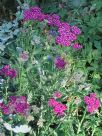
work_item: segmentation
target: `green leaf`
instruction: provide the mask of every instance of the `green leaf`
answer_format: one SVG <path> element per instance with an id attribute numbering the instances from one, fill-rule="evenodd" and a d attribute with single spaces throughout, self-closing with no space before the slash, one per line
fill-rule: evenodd
<path id="1" fill-rule="evenodd" d="M 101 42 L 99 41 L 94 41 L 94 45 L 97 49 L 101 50 L 102 49 L 101 44 Z"/>

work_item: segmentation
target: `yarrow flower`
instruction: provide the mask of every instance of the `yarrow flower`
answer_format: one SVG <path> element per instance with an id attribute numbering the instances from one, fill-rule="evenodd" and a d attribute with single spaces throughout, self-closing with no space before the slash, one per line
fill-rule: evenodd
<path id="1" fill-rule="evenodd" d="M 72 41 L 76 40 L 77 38 L 75 34 L 70 31 L 70 25 L 67 23 L 62 22 L 59 28 L 58 27 L 59 36 L 56 37 L 56 43 L 64 46 L 70 46 Z"/>
<path id="2" fill-rule="evenodd" d="M 64 33 L 68 34 L 70 31 L 70 27 L 71 27 L 69 23 L 63 22 L 61 22 L 59 28 L 58 26 L 58 31 L 61 36 L 61 33 L 65 34 Z"/>
<path id="3" fill-rule="evenodd" d="M 48 102 L 48 105 L 53 108 L 59 103 L 53 98 L 50 98 Z"/>
<path id="4" fill-rule="evenodd" d="M 2 102 L 1 106 L 0 107 L 4 114 L 6 115 L 13 114 L 18 114 L 16 113 L 24 115 L 28 115 L 28 113 L 30 109 L 30 105 L 28 104 L 25 96 L 10 96 L 9 99 L 8 104 L 6 105 Z"/>
<path id="5" fill-rule="evenodd" d="M 5 76 L 8 77 L 12 78 L 16 78 L 17 74 L 17 71 L 14 69 L 10 68 L 10 66 L 8 65 L 7 65 L 3 66 L 4 67 L 0 70 L 0 74 Z"/>
<path id="6" fill-rule="evenodd" d="M 70 32 L 67 37 L 68 40 L 71 41 L 71 42 L 76 40 L 77 38 L 77 37 L 74 33 Z"/>
<path id="7" fill-rule="evenodd" d="M 77 97 L 76 99 L 75 97 L 74 103 L 77 105 L 81 103 L 81 99 Z"/>
<path id="8" fill-rule="evenodd" d="M 34 104 L 31 108 L 34 113 L 34 114 L 38 114 L 40 110 L 40 108 L 39 108 L 35 105 Z"/>
<path id="9" fill-rule="evenodd" d="M 62 94 L 61 92 L 57 91 L 53 93 L 53 97 L 56 98 L 61 98 Z"/>
<path id="10" fill-rule="evenodd" d="M 74 43 L 72 47 L 72 48 L 77 49 L 81 49 L 82 47 L 83 46 L 77 43 Z"/>
<path id="11" fill-rule="evenodd" d="M 38 7 L 31 7 L 31 8 L 24 11 L 24 20 L 27 20 L 25 21 L 30 20 L 34 20 L 43 21 L 45 19 L 45 15 L 42 13 L 40 8 Z"/>
<path id="12" fill-rule="evenodd" d="M 60 18 L 57 14 L 53 14 L 51 15 L 47 14 L 46 13 L 45 18 L 48 22 L 49 27 L 50 26 L 54 26 L 58 27 L 60 24 Z"/>
<path id="13" fill-rule="evenodd" d="M 65 114 L 63 113 L 67 110 L 67 106 L 61 103 L 59 103 L 54 107 L 53 111 L 56 115 L 61 116 Z"/>
<path id="14" fill-rule="evenodd" d="M 54 62 L 57 69 L 58 68 L 60 70 L 65 68 L 66 64 L 65 60 L 59 56 L 57 57 L 56 57 Z"/>
<path id="15" fill-rule="evenodd" d="M 29 114 L 26 118 L 27 121 L 29 122 L 34 120 L 34 117 L 30 115 Z"/>
<path id="16" fill-rule="evenodd" d="M 90 96 L 86 96 L 85 95 L 84 100 L 87 106 L 87 111 L 90 113 L 92 113 L 96 111 L 96 109 L 97 111 L 100 106 L 100 100 L 97 98 L 96 93 L 90 93 Z"/>
<path id="17" fill-rule="evenodd" d="M 76 26 L 72 26 L 71 29 L 71 30 L 74 34 L 79 35 L 81 34 L 81 30 Z"/>
<path id="18" fill-rule="evenodd" d="M 39 127 L 43 127 L 43 124 L 45 120 L 41 118 L 40 118 L 37 123 L 38 128 Z"/>
<path id="19" fill-rule="evenodd" d="M 64 113 L 67 109 L 67 106 L 61 103 L 57 102 L 54 98 L 50 98 L 48 102 L 48 105 L 53 108 L 53 111 L 55 115 L 60 116 L 64 115 Z"/>
<path id="20" fill-rule="evenodd" d="M 54 26 L 58 28 L 58 32 L 57 34 L 55 33 L 52 34 L 55 35 L 55 40 L 58 45 L 66 46 L 70 46 L 71 44 L 71 42 L 75 41 L 77 39 L 77 35 L 80 35 L 81 34 L 81 30 L 76 26 L 71 26 L 69 23 L 65 22 L 61 22 L 59 15 L 55 14 L 46 14 L 42 13 L 40 8 L 38 7 L 31 7 L 31 8 L 24 11 L 24 19 L 25 21 L 29 20 L 33 20 L 42 21 L 46 20 L 47 24 L 50 26 Z M 75 46 L 72 47 L 75 48 L 80 49 L 79 44 L 77 47 Z"/>
<path id="21" fill-rule="evenodd" d="M 71 41 L 68 40 L 68 37 L 64 36 L 57 36 L 56 39 L 56 43 L 60 45 L 66 46 L 70 46 L 71 45 Z"/>
<path id="22" fill-rule="evenodd" d="M 28 52 L 25 51 L 21 53 L 20 52 L 19 57 L 20 61 L 25 62 L 29 59 L 29 57 Z"/>

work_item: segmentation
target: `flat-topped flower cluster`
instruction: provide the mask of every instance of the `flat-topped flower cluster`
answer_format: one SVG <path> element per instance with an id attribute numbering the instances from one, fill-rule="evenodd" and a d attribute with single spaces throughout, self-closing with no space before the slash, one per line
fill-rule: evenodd
<path id="1" fill-rule="evenodd" d="M 48 105 L 53 108 L 53 111 L 55 115 L 60 116 L 64 115 L 64 113 L 67 109 L 67 106 L 57 101 L 53 98 L 50 98 L 48 102 Z"/>
<path id="2" fill-rule="evenodd" d="M 67 110 L 67 106 L 66 105 L 62 103 L 57 101 L 56 99 L 61 98 L 62 94 L 61 92 L 57 91 L 53 94 L 53 97 L 48 100 L 48 104 L 52 109 L 53 107 L 53 111 L 55 115 L 59 116 L 63 116 L 64 115 L 66 110 Z"/>
<path id="3" fill-rule="evenodd" d="M 14 68 L 13 70 L 9 65 L 4 65 L 2 69 L 0 69 L 0 75 L 1 75 L 12 78 L 16 78 L 17 74 L 17 72 Z"/>
<path id="4" fill-rule="evenodd" d="M 72 48 L 77 49 L 83 48 L 82 47 L 82 46 L 76 42 L 77 38 L 77 36 L 81 34 L 81 30 L 76 26 L 72 26 L 68 23 L 66 22 L 62 22 L 60 19 L 59 15 L 55 14 L 44 14 L 39 7 L 32 7 L 30 8 L 25 10 L 24 13 L 24 20 L 26 21 L 31 20 L 42 21 L 47 20 L 47 24 L 50 26 L 52 26 L 57 27 L 58 31 L 58 36 L 57 34 L 55 41 L 56 39 L 56 44 L 58 44 L 64 46 L 72 46 Z"/>
<path id="5" fill-rule="evenodd" d="M 101 104 L 100 105 L 100 100 L 97 98 L 96 93 L 90 93 L 90 96 L 86 96 L 85 95 L 84 100 L 87 106 L 87 111 L 90 113 L 94 113 L 92 112 L 97 111 Z"/>
<path id="6" fill-rule="evenodd" d="M 5 115 L 15 114 L 19 113 L 18 114 L 24 115 L 28 115 L 29 109 L 30 111 L 30 106 L 27 102 L 27 100 L 25 96 L 9 96 L 9 100 L 7 104 L 5 106 L 4 102 L 1 102 L 0 104 L 0 108 L 3 112 Z"/>

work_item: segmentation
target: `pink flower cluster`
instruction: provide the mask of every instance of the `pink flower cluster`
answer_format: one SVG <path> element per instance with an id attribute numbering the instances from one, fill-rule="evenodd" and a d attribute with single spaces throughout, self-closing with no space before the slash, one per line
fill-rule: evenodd
<path id="1" fill-rule="evenodd" d="M 65 60 L 59 56 L 57 57 L 56 57 L 54 62 L 57 69 L 58 68 L 60 70 L 65 68 L 66 64 Z"/>
<path id="2" fill-rule="evenodd" d="M 53 108 L 53 111 L 55 115 L 59 116 L 63 116 L 65 111 L 67 110 L 67 106 L 61 103 L 57 102 L 54 98 L 50 98 L 48 102 L 48 105 Z M 54 97 L 59 98 L 63 95 L 59 92 L 57 90 L 53 95 Z"/>
<path id="3" fill-rule="evenodd" d="M 53 97 L 56 98 L 61 98 L 62 94 L 61 92 L 57 91 L 53 93 Z"/>
<path id="4" fill-rule="evenodd" d="M 40 8 L 38 7 L 31 7 L 30 9 L 26 9 L 24 12 L 24 20 L 27 20 L 25 21 L 30 20 L 34 20 L 43 21 L 45 17 L 46 16 L 42 13 Z"/>
<path id="5" fill-rule="evenodd" d="M 70 24 L 63 22 L 62 22 L 58 28 L 59 35 L 56 37 L 56 43 L 62 45 L 66 46 L 70 46 L 72 42 L 75 42 L 73 41 L 77 40 L 77 35 L 81 34 L 81 30 L 76 26 L 70 26 Z M 73 48 L 75 47 L 73 46 L 72 46 Z"/>
<path id="6" fill-rule="evenodd" d="M 48 102 L 48 105 L 53 108 L 53 111 L 55 115 L 59 116 L 63 116 L 65 111 L 67 110 L 67 106 L 61 103 L 57 102 L 54 98 L 50 98 Z"/>
<path id="7" fill-rule="evenodd" d="M 0 104 L 0 108 L 3 112 L 5 115 L 14 114 L 18 114 L 16 113 L 23 115 L 27 115 L 30 109 L 30 106 L 27 102 L 27 100 L 25 96 L 10 96 L 9 99 L 8 103 L 6 106 L 3 102 L 1 103 Z"/>
<path id="8" fill-rule="evenodd" d="M 100 100 L 97 98 L 96 93 L 90 93 L 90 96 L 86 96 L 85 95 L 84 100 L 87 105 L 87 111 L 90 113 L 92 113 L 97 110 L 100 106 Z"/>
<path id="9" fill-rule="evenodd" d="M 72 47 L 72 48 L 77 49 L 81 49 L 82 47 L 80 44 L 76 43 L 74 43 Z"/>
<path id="10" fill-rule="evenodd" d="M 60 45 L 67 46 L 71 46 L 71 44 L 74 49 L 79 49 L 83 47 L 81 46 L 76 46 L 71 42 L 75 42 L 73 41 L 77 40 L 77 35 L 80 35 L 81 34 L 81 30 L 76 26 L 72 26 L 69 24 L 65 22 L 61 22 L 59 15 L 55 14 L 46 14 L 42 13 L 40 8 L 38 7 L 31 7 L 31 8 L 24 11 L 24 19 L 25 21 L 29 20 L 33 20 L 42 21 L 46 20 L 48 21 L 48 25 L 50 26 L 54 26 L 58 28 L 58 34 L 59 34 L 56 38 L 56 43 Z"/>
<path id="11" fill-rule="evenodd" d="M 19 57 L 20 61 L 25 62 L 29 59 L 29 57 L 28 52 L 25 51 L 21 53 L 20 52 Z"/>
<path id="12" fill-rule="evenodd" d="M 1 74 L 8 77 L 12 78 L 16 78 L 17 75 L 17 71 L 9 67 L 11 66 L 8 65 L 7 65 L 3 66 L 4 67 L 0 70 L 0 74 Z"/>

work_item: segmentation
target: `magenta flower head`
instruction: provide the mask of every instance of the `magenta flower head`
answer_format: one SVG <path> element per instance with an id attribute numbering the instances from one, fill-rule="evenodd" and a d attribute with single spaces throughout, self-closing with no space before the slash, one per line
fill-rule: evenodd
<path id="1" fill-rule="evenodd" d="M 20 61 L 25 62 L 29 59 L 29 56 L 27 51 L 25 51 L 21 53 L 20 52 L 19 57 Z"/>
<path id="2" fill-rule="evenodd" d="M 69 41 L 73 42 L 74 41 L 78 38 L 77 37 L 74 33 L 70 32 L 69 32 L 68 36 L 67 36 Z"/>
<path id="3" fill-rule="evenodd" d="M 51 16 L 55 19 L 59 19 L 58 20 L 60 19 L 59 15 L 55 14 L 54 14 Z"/>
<path id="4" fill-rule="evenodd" d="M 17 75 L 17 71 L 13 69 L 11 69 L 10 72 L 9 77 L 12 78 L 16 78 Z"/>
<path id="5" fill-rule="evenodd" d="M 31 6 L 30 11 L 36 13 L 41 13 L 41 9 L 38 7 L 32 7 Z"/>
<path id="6" fill-rule="evenodd" d="M 26 115 L 24 116 L 28 115 L 30 108 L 30 106 L 27 102 L 27 100 L 25 96 L 11 96 L 10 95 L 9 100 L 7 104 L 6 106 L 4 103 L 3 103 L 0 108 L 1 108 L 1 109 L 3 113 L 3 114 L 7 115 L 11 114 L 15 114 Z"/>
<path id="7" fill-rule="evenodd" d="M 46 20 L 48 25 L 51 26 L 57 27 L 58 29 L 58 33 L 59 35 L 55 38 L 56 42 L 56 44 L 64 46 L 70 46 L 73 41 L 77 40 L 77 35 L 80 35 L 81 34 L 81 30 L 76 26 L 72 26 L 68 23 L 66 22 L 62 22 L 59 15 L 55 14 L 44 14 L 39 7 L 31 7 L 30 9 L 26 9 L 23 14 L 24 19 L 25 21 L 32 20 L 42 21 Z M 76 46 L 73 46 L 73 48 L 78 49 L 82 47 L 78 45 L 74 45 Z"/>
<path id="8" fill-rule="evenodd" d="M 58 27 L 61 28 L 62 28 L 62 30 L 66 30 L 66 32 L 69 32 L 70 31 L 70 27 L 69 23 L 65 22 L 61 22 L 60 26 Z M 63 32 L 64 32 L 65 31 L 63 31 Z"/>
<path id="9" fill-rule="evenodd" d="M 26 9 L 23 14 L 25 22 L 26 21 L 30 20 L 34 20 L 43 21 L 45 18 L 45 14 L 42 13 L 40 8 L 38 7 L 31 7 L 30 9 Z"/>
<path id="10" fill-rule="evenodd" d="M 52 17 L 53 22 L 53 26 L 59 27 L 60 25 L 61 24 L 59 15 L 55 14 L 53 14 Z"/>
<path id="11" fill-rule="evenodd" d="M 81 34 L 81 30 L 76 26 L 72 26 L 71 29 L 71 30 L 74 34 L 79 35 Z"/>
<path id="12" fill-rule="evenodd" d="M 78 50 L 82 48 L 82 45 L 78 44 L 79 43 L 74 43 L 72 47 L 74 49 Z"/>
<path id="13" fill-rule="evenodd" d="M 62 34 L 64 35 L 58 36 L 56 38 L 56 44 L 58 44 L 64 46 L 70 46 L 71 45 L 71 41 L 67 38 L 69 37 L 65 35 L 67 34 Z"/>
<path id="14" fill-rule="evenodd" d="M 57 102 L 54 98 L 50 98 L 48 102 L 48 105 L 53 108 L 53 111 L 55 115 L 59 116 L 63 116 L 65 111 L 66 109 L 67 111 L 67 106 L 61 103 Z"/>
<path id="15" fill-rule="evenodd" d="M 61 92 L 57 91 L 53 93 L 53 97 L 56 98 L 61 98 L 62 94 Z"/>
<path id="16" fill-rule="evenodd" d="M 59 103 L 54 107 L 53 111 L 55 115 L 56 114 L 58 116 L 63 116 L 65 111 L 67 110 L 67 106 L 61 103 Z"/>
<path id="17" fill-rule="evenodd" d="M 66 64 L 65 60 L 59 56 L 57 57 L 56 57 L 54 62 L 57 69 L 58 68 L 60 70 L 65 68 Z"/>
<path id="18" fill-rule="evenodd" d="M 8 106 L 4 105 L 2 107 L 3 112 L 5 115 L 9 115 L 10 114 L 10 110 Z"/>
<path id="19" fill-rule="evenodd" d="M 10 66 L 8 65 L 4 65 L 6 66 L 2 66 L 4 67 L 0 70 L 0 74 L 4 75 L 4 76 L 12 78 L 16 78 L 17 74 L 17 71 L 14 69 L 10 68 Z"/>
<path id="20" fill-rule="evenodd" d="M 90 113 L 94 113 L 92 112 L 97 111 L 100 106 L 100 100 L 97 98 L 96 93 L 90 93 L 90 96 L 85 96 L 84 98 L 84 102 L 85 102 L 87 106 L 87 111 Z"/>
<path id="21" fill-rule="evenodd" d="M 48 101 L 48 105 L 51 107 L 55 107 L 58 103 L 54 98 L 50 98 Z"/>

